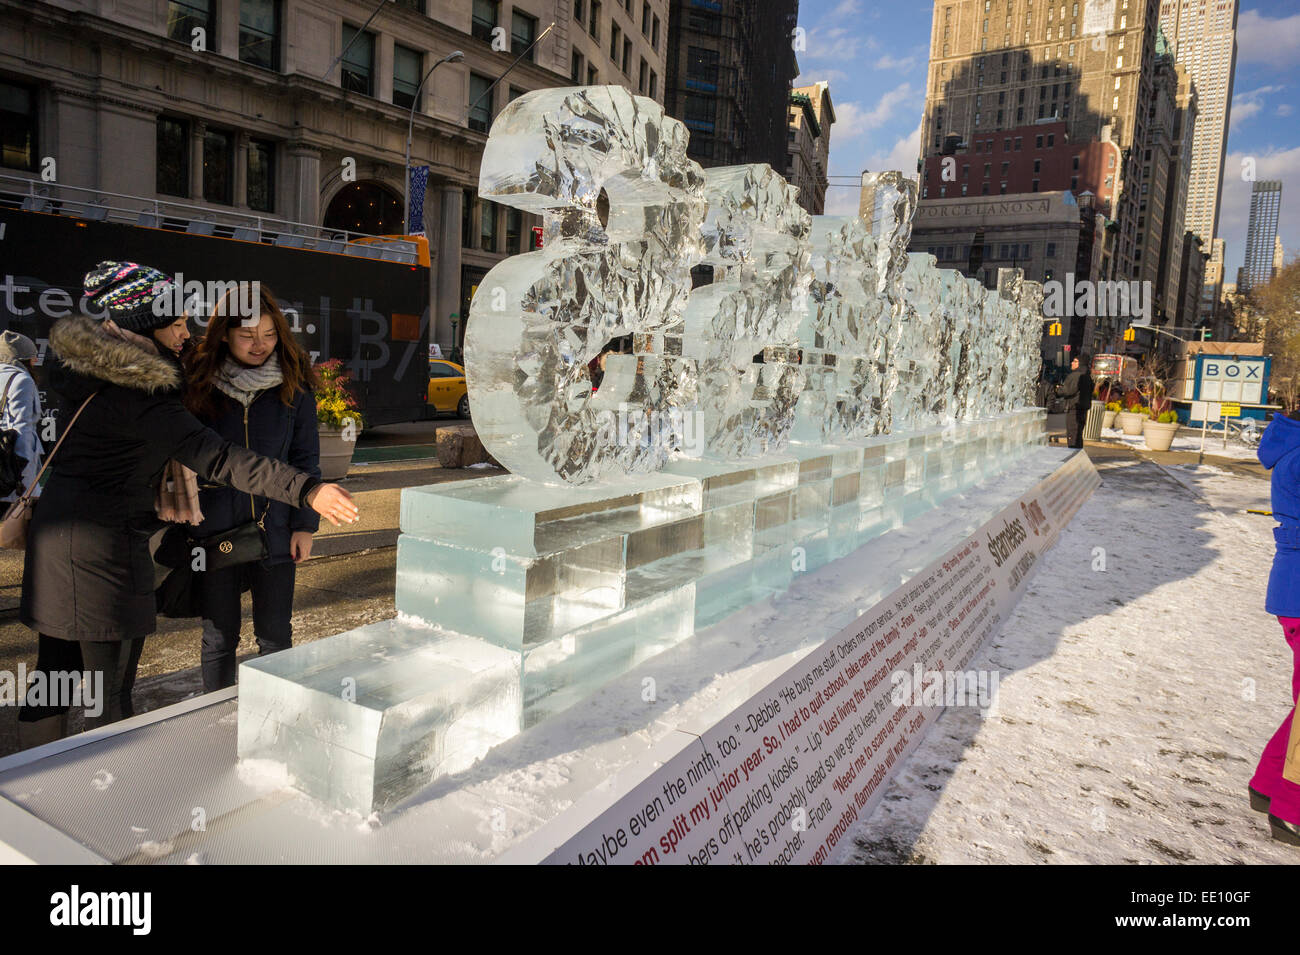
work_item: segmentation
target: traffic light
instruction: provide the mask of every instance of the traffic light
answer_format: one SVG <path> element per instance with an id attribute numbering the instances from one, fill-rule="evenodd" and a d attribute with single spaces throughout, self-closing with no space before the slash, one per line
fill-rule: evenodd
<path id="1" fill-rule="evenodd" d="M 1056 338 L 1062 334 L 1062 324 L 1059 322 L 1053 322 L 1049 327 L 1049 335 Z"/>
<path id="2" fill-rule="evenodd" d="M 1207 327 L 1202 330 L 1202 341 L 1210 340 L 1212 337 L 1212 332 L 1210 328 Z"/>
<path id="3" fill-rule="evenodd" d="M 1135 341 L 1136 333 L 1132 327 L 1125 329 L 1123 336 L 1124 341 Z"/>

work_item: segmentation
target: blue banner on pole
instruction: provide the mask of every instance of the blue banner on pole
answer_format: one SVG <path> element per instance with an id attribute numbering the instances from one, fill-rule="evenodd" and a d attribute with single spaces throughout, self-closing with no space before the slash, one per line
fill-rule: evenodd
<path id="1" fill-rule="evenodd" d="M 410 187 L 409 234 L 416 235 L 424 235 L 423 214 L 423 209 L 428 179 L 429 165 L 411 167 L 409 172 L 410 176 Z"/>

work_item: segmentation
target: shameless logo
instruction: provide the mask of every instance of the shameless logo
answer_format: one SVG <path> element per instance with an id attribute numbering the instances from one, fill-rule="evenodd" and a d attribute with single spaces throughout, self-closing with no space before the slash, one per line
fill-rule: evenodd
<path id="1" fill-rule="evenodd" d="M 1021 505 L 1022 512 L 1029 524 L 1034 535 L 1038 536 L 1041 530 L 1046 529 L 1047 520 L 1036 498 L 1027 504 L 1022 501 Z"/>
<path id="2" fill-rule="evenodd" d="M 987 547 L 989 552 L 993 557 L 996 566 L 1000 568 L 1005 561 L 1009 558 L 1018 546 L 1026 540 L 1027 534 L 1019 517 L 1008 522 L 1003 520 L 1004 528 L 995 535 L 988 535 Z"/>

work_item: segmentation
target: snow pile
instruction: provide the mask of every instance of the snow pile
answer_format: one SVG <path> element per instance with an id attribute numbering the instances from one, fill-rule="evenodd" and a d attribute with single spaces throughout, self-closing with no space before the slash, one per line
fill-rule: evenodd
<path id="1" fill-rule="evenodd" d="M 1104 483 L 1076 516 L 1031 582 L 1030 589 L 1001 632 L 971 661 L 970 668 L 1001 671 L 997 716 L 982 720 L 977 709 L 953 708 L 944 713 L 888 790 L 879 808 L 857 828 L 852 861 L 950 863 L 1300 863 L 1300 851 L 1270 840 L 1266 818 L 1249 810 L 1245 791 L 1261 749 L 1289 708 L 1290 656 L 1279 626 L 1262 608 L 1272 555 L 1271 518 L 1245 514 L 1247 508 L 1268 506 L 1268 482 L 1211 468 L 1165 468 L 1143 461 L 1099 465 Z"/>

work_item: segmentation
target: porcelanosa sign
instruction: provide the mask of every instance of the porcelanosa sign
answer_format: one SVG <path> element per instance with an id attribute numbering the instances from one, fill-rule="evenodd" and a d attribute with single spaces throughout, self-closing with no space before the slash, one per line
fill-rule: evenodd
<path id="1" fill-rule="evenodd" d="M 547 843 L 544 829 L 522 854 L 554 865 L 826 863 L 844 851 L 850 830 L 875 808 L 890 778 L 947 705 L 978 706 L 985 715 L 995 703 L 997 673 L 974 674 L 965 669 L 981 645 L 998 630 L 1024 591 L 1029 574 L 1100 480 L 1085 454 L 1079 453 L 969 537 L 721 720 L 559 847 Z"/>

